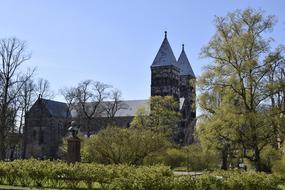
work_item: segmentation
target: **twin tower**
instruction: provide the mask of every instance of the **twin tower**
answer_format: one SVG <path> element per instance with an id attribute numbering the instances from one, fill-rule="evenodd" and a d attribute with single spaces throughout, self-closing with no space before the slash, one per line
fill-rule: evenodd
<path id="1" fill-rule="evenodd" d="M 196 78 L 186 54 L 184 49 L 184 45 L 182 45 L 182 51 L 177 61 L 171 47 L 168 41 L 167 36 L 167 32 L 165 32 L 165 36 L 163 41 L 157 54 L 151 66 L 151 96 L 172 96 L 179 102 L 180 106 L 181 120 L 178 125 L 178 129 L 175 135 L 174 139 L 177 143 L 182 144 L 189 144 L 193 142 L 193 136 L 194 128 L 196 120 L 196 103 L 195 80 Z"/>

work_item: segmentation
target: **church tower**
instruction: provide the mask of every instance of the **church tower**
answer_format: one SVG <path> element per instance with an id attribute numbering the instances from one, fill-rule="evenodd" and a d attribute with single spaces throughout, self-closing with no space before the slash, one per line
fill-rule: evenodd
<path id="1" fill-rule="evenodd" d="M 189 106 L 192 105 L 188 110 L 191 112 L 188 115 L 194 118 L 196 117 L 195 102 L 196 97 L 195 88 L 195 84 L 196 78 L 190 63 L 185 52 L 184 48 L 184 44 L 182 44 L 182 50 L 176 65 L 179 68 L 180 72 L 180 83 L 179 87 L 180 93 L 180 98 L 184 98 L 185 100 L 185 102 L 189 103 Z"/>
<path id="2" fill-rule="evenodd" d="M 157 54 L 151 66 L 151 96 L 173 96 L 179 103 L 179 111 L 181 114 L 181 119 L 177 125 L 176 131 L 174 132 L 173 137 L 174 141 L 180 144 L 191 144 L 194 140 L 193 136 L 196 119 L 196 105 L 195 82 L 196 78 L 186 54 L 184 49 L 184 45 L 182 45 L 182 50 L 177 62 L 171 47 L 168 41 L 167 36 L 167 32 L 165 32 L 165 36 L 163 41 Z"/>
<path id="3" fill-rule="evenodd" d="M 165 32 L 165 36 L 163 41 L 157 54 L 151 66 L 151 96 L 172 96 L 176 99 L 178 100 L 179 98 L 179 70 L 176 65 L 176 59 L 174 55 L 171 47 L 168 41 L 167 36 L 167 32 Z"/>
<path id="4" fill-rule="evenodd" d="M 190 63 L 185 52 L 184 48 L 184 44 L 183 43 L 181 53 L 176 64 L 180 71 L 179 89 L 180 93 L 180 100 L 183 100 L 183 106 L 181 110 L 180 110 L 182 118 L 180 124 L 180 131 L 179 138 L 182 138 L 185 144 L 191 144 L 194 140 L 193 138 L 194 128 L 196 120 L 196 95 L 195 84 L 196 78 Z"/>

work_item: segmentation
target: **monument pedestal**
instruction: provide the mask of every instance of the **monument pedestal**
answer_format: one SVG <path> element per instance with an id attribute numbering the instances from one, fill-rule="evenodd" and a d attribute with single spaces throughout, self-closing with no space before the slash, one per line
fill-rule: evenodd
<path id="1" fill-rule="evenodd" d="M 67 151 L 67 162 L 70 163 L 80 162 L 81 161 L 80 152 L 80 139 L 77 137 L 73 137 L 73 136 L 67 139 L 68 144 Z"/>

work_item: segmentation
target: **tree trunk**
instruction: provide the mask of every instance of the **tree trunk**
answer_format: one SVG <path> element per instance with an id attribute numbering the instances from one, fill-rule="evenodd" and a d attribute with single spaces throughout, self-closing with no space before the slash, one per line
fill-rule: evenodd
<path id="1" fill-rule="evenodd" d="M 23 145 L 22 150 L 22 156 L 21 154 L 22 159 L 25 159 L 26 158 L 26 154 L 27 140 L 27 134 L 26 121 L 23 127 L 23 140 L 22 147 Z"/>
<path id="2" fill-rule="evenodd" d="M 90 120 L 91 119 L 87 118 L 87 137 L 89 138 L 91 136 L 90 127 Z"/>
<path id="3" fill-rule="evenodd" d="M 4 160 L 6 156 L 5 141 L 5 137 L 4 133 L 3 129 L 4 131 L 4 127 L 1 123 L 2 127 L 1 125 L 2 128 L 0 134 L 0 160 Z"/>
<path id="4" fill-rule="evenodd" d="M 260 152 L 258 148 L 259 147 L 255 147 L 254 152 L 255 158 L 254 163 L 256 172 L 257 171 L 262 171 L 261 164 Z"/>
<path id="5" fill-rule="evenodd" d="M 228 170 L 228 152 L 227 147 L 228 146 L 224 145 L 221 151 L 221 155 L 222 159 L 221 169 L 226 170 Z"/>
<path id="6" fill-rule="evenodd" d="M 10 153 L 10 158 L 9 156 L 11 162 L 12 161 L 14 160 L 14 155 L 16 147 L 16 145 L 14 145 L 10 147 L 11 152 Z"/>
<path id="7" fill-rule="evenodd" d="M 5 143 L 6 139 L 5 138 L 7 127 L 7 119 L 8 101 L 8 91 L 9 85 L 8 87 L 9 79 L 6 78 L 5 81 L 3 96 L 3 99 L 1 103 L 2 103 L 1 108 L 0 125 L 0 160 L 4 160 L 6 157 L 6 150 Z"/>

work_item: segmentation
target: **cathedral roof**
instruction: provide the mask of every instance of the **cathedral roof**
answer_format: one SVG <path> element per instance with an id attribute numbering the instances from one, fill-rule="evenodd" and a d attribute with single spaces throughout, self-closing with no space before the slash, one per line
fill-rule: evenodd
<path id="1" fill-rule="evenodd" d="M 120 102 L 120 107 L 117 111 L 116 110 L 115 117 L 127 117 L 131 116 L 132 117 L 136 115 L 138 110 L 141 108 L 145 108 L 143 109 L 145 110 L 147 115 L 149 114 L 150 110 L 149 103 L 148 105 L 148 100 L 125 100 Z M 112 103 L 113 102 L 103 101 L 105 102 L 101 102 L 101 107 L 97 108 L 103 110 L 99 110 L 100 114 L 99 113 L 98 117 L 107 117 L 107 114 L 105 110 L 104 112 L 104 105 L 108 103 Z M 72 117 L 77 117 L 78 115 L 78 114 L 76 110 L 72 110 L 71 113 Z M 86 103 L 89 104 L 93 104 L 91 103 Z"/>
<path id="2" fill-rule="evenodd" d="M 195 78 L 196 78 L 192 68 L 185 52 L 184 47 L 184 43 L 182 46 L 182 51 L 176 64 L 176 65 L 180 70 L 180 75 L 189 75 Z"/>
<path id="3" fill-rule="evenodd" d="M 150 114 L 150 109 L 149 100 L 126 100 L 121 102 L 122 105 L 120 109 L 118 109 L 115 115 L 115 117 L 134 117 L 139 109 L 142 108 L 145 110 L 145 114 L 148 115 Z M 35 104 L 41 104 L 45 105 L 45 107 L 51 115 L 53 117 L 62 118 L 66 118 L 66 114 L 68 114 L 68 117 L 77 117 L 78 115 L 77 111 L 73 109 L 69 113 L 67 104 L 65 103 L 47 99 L 39 98 Z M 184 98 L 180 98 L 179 100 L 180 110 L 181 110 L 184 104 Z M 107 113 L 103 112 L 97 117 L 107 117 Z M 103 106 L 106 102 L 102 102 Z"/>
<path id="4" fill-rule="evenodd" d="M 167 38 L 167 32 L 165 32 L 165 37 L 156 56 L 151 66 L 151 67 L 162 66 L 175 65 L 176 61 L 176 59 Z"/>
<path id="5" fill-rule="evenodd" d="M 150 110 L 149 103 L 148 105 L 148 100 L 126 100 L 121 102 L 126 106 L 122 109 L 120 109 L 116 112 L 115 116 L 117 117 L 130 116 L 135 116 L 140 108 L 144 108 L 144 111 L 145 109 L 147 115 L 149 114 Z"/>
<path id="6" fill-rule="evenodd" d="M 46 99 L 42 99 L 41 97 L 41 100 L 45 105 L 49 113 L 54 117 L 65 118 L 66 116 L 70 117 L 70 112 L 68 111 L 68 107 L 66 103 L 55 101 Z"/>

